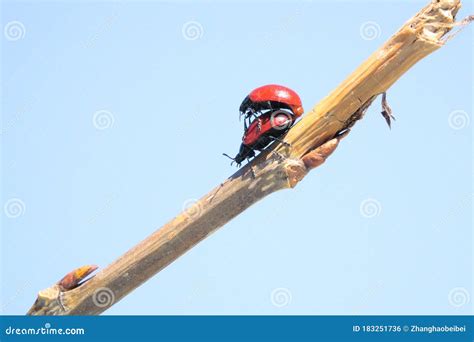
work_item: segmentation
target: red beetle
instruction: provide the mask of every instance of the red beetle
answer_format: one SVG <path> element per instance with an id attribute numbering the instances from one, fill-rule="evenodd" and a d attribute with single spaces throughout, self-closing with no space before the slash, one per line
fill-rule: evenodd
<path id="1" fill-rule="evenodd" d="M 239 166 L 245 159 L 249 160 L 255 156 L 255 150 L 261 151 L 267 147 L 272 141 L 281 141 L 280 137 L 286 133 L 294 123 L 304 112 L 300 98 L 296 92 L 289 88 L 280 85 L 270 84 L 254 89 L 243 101 L 240 107 L 240 115 L 244 117 L 244 134 L 239 152 L 234 158 L 224 154 L 235 162 Z"/>

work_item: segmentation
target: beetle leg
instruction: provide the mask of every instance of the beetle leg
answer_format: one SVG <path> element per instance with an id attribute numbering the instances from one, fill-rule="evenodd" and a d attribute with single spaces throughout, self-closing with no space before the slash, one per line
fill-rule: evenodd
<path id="1" fill-rule="evenodd" d="M 276 155 L 278 160 L 283 161 L 286 157 L 282 154 L 276 151 L 272 151 L 272 153 Z"/>
<path id="2" fill-rule="evenodd" d="M 273 140 L 278 142 L 288 147 L 291 147 L 291 144 L 284 141 L 280 139 L 275 137 L 271 137 Z"/>
<path id="3" fill-rule="evenodd" d="M 252 166 L 250 166 L 250 172 L 253 179 L 256 179 L 256 175 L 254 170 Z"/>

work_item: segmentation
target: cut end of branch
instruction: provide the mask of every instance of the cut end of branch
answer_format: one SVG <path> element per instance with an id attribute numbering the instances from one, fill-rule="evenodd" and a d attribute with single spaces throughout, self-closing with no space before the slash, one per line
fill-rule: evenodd
<path id="1" fill-rule="evenodd" d="M 461 24 L 455 22 L 455 17 L 461 5 L 461 0 L 433 0 L 412 18 L 380 48 L 376 51 L 330 94 L 322 100 L 303 117 L 301 121 L 290 130 L 285 139 L 292 147 L 291 156 L 296 159 L 302 158 L 309 151 L 331 139 L 353 122 L 357 120 L 357 114 L 378 95 L 385 92 L 411 67 L 419 61 L 442 46 L 446 42 L 448 32 L 455 26 Z M 284 148 L 280 145 L 275 148 L 280 152 Z"/>
<path id="2" fill-rule="evenodd" d="M 39 292 L 36 300 L 33 305 L 27 313 L 27 315 L 63 315 L 67 313 L 68 309 L 67 305 L 65 304 L 64 293 L 65 293 L 79 287 L 91 278 L 86 278 L 99 268 L 95 265 L 85 265 L 70 272 L 55 284 L 52 286 Z"/>
<path id="3" fill-rule="evenodd" d="M 27 315 L 64 315 L 67 311 L 62 303 L 61 296 L 61 290 L 58 285 L 54 285 L 51 287 L 46 289 L 39 292 L 36 300 L 32 306 L 27 313 Z"/>
<path id="4" fill-rule="evenodd" d="M 461 0 L 432 0 L 431 4 L 427 5 L 420 13 L 408 22 L 405 27 L 408 27 L 412 29 L 416 32 L 419 39 L 438 45 L 444 44 L 443 38 L 453 27 L 457 25 L 455 22 L 455 17 L 461 6 Z"/>

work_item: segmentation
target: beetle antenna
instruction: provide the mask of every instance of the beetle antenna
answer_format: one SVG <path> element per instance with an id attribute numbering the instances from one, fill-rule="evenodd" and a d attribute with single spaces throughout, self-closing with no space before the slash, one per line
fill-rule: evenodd
<path id="1" fill-rule="evenodd" d="M 238 167 L 242 166 L 241 165 L 240 163 L 237 163 L 235 158 L 233 158 L 225 153 L 223 153 L 223 155 L 232 160 L 231 165 L 232 166 L 235 162 Z"/>
<path id="2" fill-rule="evenodd" d="M 230 159 L 234 161 L 235 161 L 235 158 L 233 158 L 227 154 L 225 153 L 223 153 L 223 156 L 225 156 Z"/>

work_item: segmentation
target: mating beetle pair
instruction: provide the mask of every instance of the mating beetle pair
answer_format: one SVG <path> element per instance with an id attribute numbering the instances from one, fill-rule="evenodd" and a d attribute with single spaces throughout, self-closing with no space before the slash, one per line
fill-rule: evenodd
<path id="1" fill-rule="evenodd" d="M 244 118 L 244 133 L 238 154 L 233 158 L 225 154 L 223 154 L 234 161 L 239 167 L 245 159 L 249 160 L 255 156 L 255 151 L 261 151 L 274 141 L 280 141 L 279 138 L 285 134 L 303 113 L 303 109 L 301 100 L 297 93 L 291 89 L 280 85 L 270 84 L 254 89 L 243 101 L 240 107 L 240 116 Z"/>

